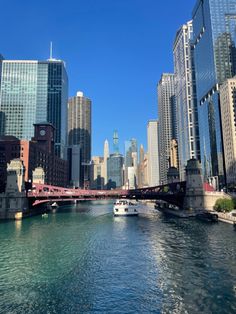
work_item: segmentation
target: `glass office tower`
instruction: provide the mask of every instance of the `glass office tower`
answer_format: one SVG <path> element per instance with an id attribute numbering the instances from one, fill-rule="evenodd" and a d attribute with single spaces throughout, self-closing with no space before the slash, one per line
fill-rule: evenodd
<path id="1" fill-rule="evenodd" d="M 34 129 L 33 124 L 47 121 L 53 124 L 56 130 L 55 143 L 55 151 L 58 156 L 63 157 L 67 136 L 67 112 L 68 84 L 66 71 L 63 61 L 52 59 L 47 61 L 25 60 L 1 60 L 0 65 L 0 135 L 13 135 L 20 139 L 25 139 L 30 140 L 34 133 Z"/>
<path id="2" fill-rule="evenodd" d="M 67 141 L 67 125 L 68 121 L 67 116 L 68 90 L 68 80 L 64 62 L 60 60 L 50 59 L 45 63 L 48 65 L 47 100 L 47 121 L 53 124 L 55 128 L 55 149 L 56 155 L 63 157 L 65 153 L 65 148 Z"/>
<path id="3" fill-rule="evenodd" d="M 127 187 L 131 187 L 130 183 L 131 179 L 134 183 L 133 186 L 136 186 L 138 181 L 138 153 L 137 140 L 133 138 L 130 140 L 126 140 L 125 143 L 125 154 L 124 159 L 125 171 L 124 178 L 125 182 L 123 183 L 127 184 Z M 132 176 L 133 176 L 132 180 L 129 176 L 129 172 L 131 177 Z M 132 169 L 133 174 L 131 174 L 131 167 Z"/>
<path id="4" fill-rule="evenodd" d="M 137 141 L 136 139 L 132 139 L 130 140 L 126 140 L 125 143 L 125 166 L 128 167 L 132 167 L 134 165 L 133 161 L 133 157 L 132 153 L 137 153 L 138 148 L 137 147 Z"/>
<path id="5" fill-rule="evenodd" d="M 108 189 L 113 189 L 122 187 L 123 183 L 123 167 L 124 159 L 122 155 L 121 154 L 113 153 L 115 154 L 111 154 L 110 156 L 107 160 L 107 165 L 108 181 L 107 185 Z"/>
<path id="6" fill-rule="evenodd" d="M 37 77 L 38 61 L 4 61 L 2 63 L 1 79 L 0 102 L 1 119 L 0 124 L 0 131 L 1 135 L 13 135 L 20 139 L 25 139 L 30 140 L 34 133 L 33 123 L 37 122 Z M 45 112 L 45 105 L 44 108 L 41 107 L 42 112 Z M 44 102 L 46 104 L 47 99 L 45 97 Z"/>
<path id="7" fill-rule="evenodd" d="M 223 150 L 220 112 L 219 107 L 219 85 L 223 83 L 225 79 L 232 77 L 235 73 L 236 61 L 235 45 L 236 33 L 236 2 L 231 0 L 198 0 L 193 11 L 193 41 L 195 66 L 199 122 L 200 137 L 201 159 L 205 179 L 218 176 L 220 185 L 224 185 L 224 173 Z"/>

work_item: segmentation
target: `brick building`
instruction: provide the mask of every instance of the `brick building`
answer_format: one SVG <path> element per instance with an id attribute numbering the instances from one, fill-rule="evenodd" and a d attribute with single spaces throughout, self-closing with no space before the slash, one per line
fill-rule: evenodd
<path id="1" fill-rule="evenodd" d="M 52 124 L 48 123 L 41 123 L 39 124 L 35 124 L 35 131 L 34 136 L 31 141 L 21 140 L 13 136 L 4 136 L 0 137 L 0 191 L 4 191 L 6 180 L 6 174 L 7 164 L 13 159 L 19 159 L 23 161 L 25 168 L 25 181 L 32 180 L 32 172 L 37 167 L 42 167 L 45 172 L 45 184 L 61 186 L 68 186 L 68 162 L 58 157 L 54 153 L 54 128 Z"/>

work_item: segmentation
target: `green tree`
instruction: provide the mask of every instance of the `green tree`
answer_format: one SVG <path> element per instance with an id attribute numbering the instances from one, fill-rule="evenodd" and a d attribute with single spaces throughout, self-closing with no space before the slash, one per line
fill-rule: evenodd
<path id="1" fill-rule="evenodd" d="M 214 206 L 214 210 L 218 211 L 219 212 L 229 212 L 233 210 L 234 208 L 235 202 L 236 201 L 232 199 L 228 199 L 222 198 L 217 200 Z"/>

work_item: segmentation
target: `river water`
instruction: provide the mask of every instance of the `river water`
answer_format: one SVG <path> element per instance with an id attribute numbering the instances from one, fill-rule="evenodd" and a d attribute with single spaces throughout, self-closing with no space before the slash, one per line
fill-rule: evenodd
<path id="1" fill-rule="evenodd" d="M 87 202 L 71 206 L 59 207 L 57 214 L 49 214 L 48 218 L 35 217 L 16 222 L 0 223 L 0 313 L 131 313 L 236 313 L 236 233 L 231 225 L 221 223 L 211 224 L 196 221 L 166 217 L 150 208 L 143 206 L 139 217 L 112 217 L 112 203 L 104 202 Z"/>

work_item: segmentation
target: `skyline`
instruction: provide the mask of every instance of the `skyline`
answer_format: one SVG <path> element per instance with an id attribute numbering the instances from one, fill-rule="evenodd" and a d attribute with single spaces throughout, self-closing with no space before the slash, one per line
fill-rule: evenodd
<path id="1" fill-rule="evenodd" d="M 85 96 L 92 100 L 92 141 L 93 155 L 102 155 L 104 142 L 106 137 L 111 144 L 114 129 L 118 129 L 120 146 L 120 151 L 123 152 L 125 139 L 136 138 L 139 145 L 143 143 L 146 150 L 147 144 L 146 140 L 147 134 L 146 129 L 148 120 L 157 118 L 157 96 L 156 87 L 162 72 L 173 72 L 173 58 L 172 51 L 174 39 L 178 29 L 191 18 L 192 9 L 196 1 L 192 0 L 179 3 L 170 0 L 163 4 L 150 0 L 147 5 L 142 1 L 126 1 L 112 2 L 107 0 L 99 1 L 70 1 L 70 5 L 62 0 L 59 5 L 55 0 L 48 3 L 44 0 L 39 3 L 33 3 L 27 0 L 22 3 L 13 2 L 15 7 L 14 13 L 12 9 L 12 2 L 2 4 L 2 10 L 7 13 L 0 20 L 1 29 L 7 30 L 3 33 L 0 53 L 7 59 L 35 59 L 44 60 L 49 58 L 50 41 L 53 41 L 53 57 L 64 60 L 66 64 L 69 80 L 69 97 L 75 96 L 78 90 L 83 91 Z M 177 9 L 181 14 L 175 15 Z M 13 19 L 16 23 L 8 23 Z"/>

